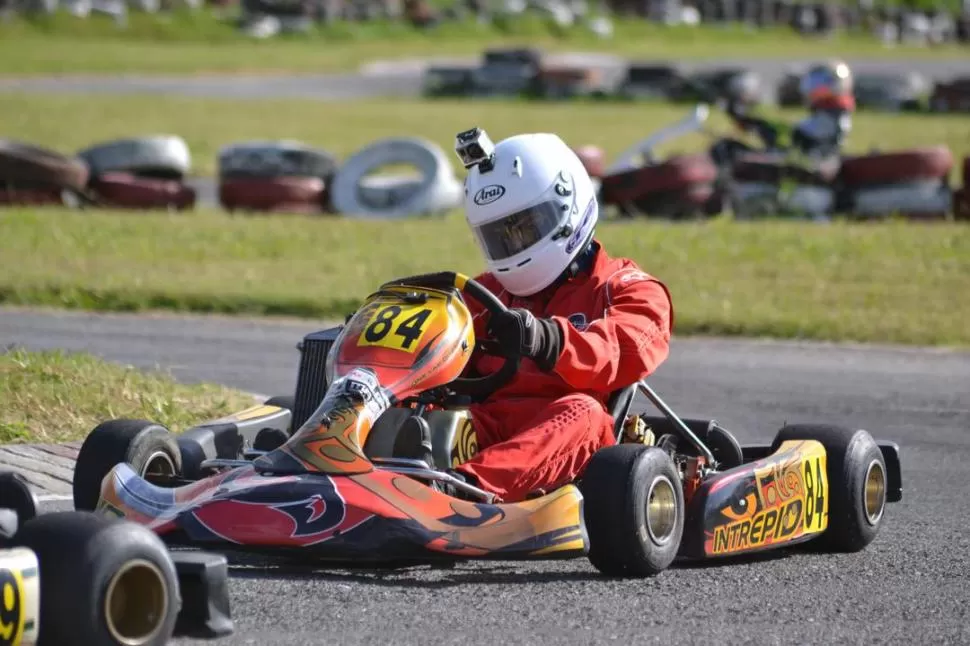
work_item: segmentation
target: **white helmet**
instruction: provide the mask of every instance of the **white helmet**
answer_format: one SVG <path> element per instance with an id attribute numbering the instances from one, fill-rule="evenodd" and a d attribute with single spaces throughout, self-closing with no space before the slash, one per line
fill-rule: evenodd
<path id="1" fill-rule="evenodd" d="M 598 218 L 598 207 L 594 186 L 582 162 L 571 148 L 557 135 L 544 133 L 515 135 L 493 145 L 483 130 L 476 128 L 458 134 L 456 141 L 456 151 L 469 172 L 465 180 L 465 215 L 487 260 L 488 269 L 509 293 L 519 296 L 532 295 L 551 285 L 586 247 L 592 238 Z"/>

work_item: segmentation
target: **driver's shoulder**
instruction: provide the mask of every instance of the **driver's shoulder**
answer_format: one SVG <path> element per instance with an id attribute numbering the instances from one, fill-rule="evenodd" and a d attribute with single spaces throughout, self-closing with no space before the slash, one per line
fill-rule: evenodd
<path id="1" fill-rule="evenodd" d="M 614 258 L 604 265 L 601 274 L 601 286 L 606 292 L 607 300 L 611 301 L 619 294 L 632 288 L 636 288 L 643 283 L 654 282 L 663 285 L 662 281 L 652 274 L 644 270 L 633 260 L 626 258 Z"/>

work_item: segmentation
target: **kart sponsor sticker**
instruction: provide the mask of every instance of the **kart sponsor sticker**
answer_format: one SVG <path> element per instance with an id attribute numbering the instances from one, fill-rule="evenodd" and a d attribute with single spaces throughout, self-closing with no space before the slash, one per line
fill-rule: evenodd
<path id="1" fill-rule="evenodd" d="M 365 368 L 354 368 L 345 375 L 338 378 L 328 390 L 327 397 L 342 395 L 361 399 L 364 403 L 366 408 L 374 414 L 375 418 L 390 407 L 390 402 L 379 382 L 376 375 L 372 370 Z"/>
<path id="2" fill-rule="evenodd" d="M 780 451 L 794 455 L 793 459 L 784 459 L 767 464 L 734 484 L 730 499 L 716 514 L 725 522 L 716 524 L 708 535 L 706 550 L 709 555 L 725 555 L 785 543 L 797 538 L 822 531 L 827 527 L 828 491 L 825 450 L 808 447 L 802 442 L 795 442 L 786 452 L 784 445 Z"/>
<path id="3" fill-rule="evenodd" d="M 569 315 L 567 319 L 572 326 L 580 331 L 584 331 L 588 326 L 588 322 L 585 314 L 580 312 Z"/>
<path id="4" fill-rule="evenodd" d="M 505 186 L 494 184 L 483 187 L 477 191 L 473 198 L 474 204 L 482 206 L 490 204 L 502 198 L 506 192 Z"/>
<path id="5" fill-rule="evenodd" d="M 588 232 L 588 228 L 592 221 L 592 215 L 596 205 L 595 198 L 591 198 L 588 204 L 582 220 L 570 239 L 567 242 L 565 249 L 567 254 L 572 253 L 580 243 L 584 241 Z"/>
<path id="6" fill-rule="evenodd" d="M 456 467 L 472 458 L 478 451 L 477 435 L 474 429 L 471 419 L 465 419 L 458 428 L 454 441 L 451 454 L 451 459 L 452 467 Z"/>

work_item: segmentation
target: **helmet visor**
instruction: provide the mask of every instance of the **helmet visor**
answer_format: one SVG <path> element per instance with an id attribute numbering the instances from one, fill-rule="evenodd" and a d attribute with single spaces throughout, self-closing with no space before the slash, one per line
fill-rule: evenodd
<path id="1" fill-rule="evenodd" d="M 502 260 L 515 255 L 531 247 L 558 228 L 569 213 L 563 210 L 560 201 L 546 201 L 497 220 L 485 223 L 475 229 L 489 260 Z"/>

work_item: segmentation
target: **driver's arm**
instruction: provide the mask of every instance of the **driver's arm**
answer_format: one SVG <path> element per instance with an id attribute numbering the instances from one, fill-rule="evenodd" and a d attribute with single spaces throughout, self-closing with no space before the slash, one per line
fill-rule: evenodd
<path id="1" fill-rule="evenodd" d="M 570 385 L 578 390 L 589 390 L 608 392 L 625 387 L 651 374 L 668 356 L 673 319 L 673 309 L 668 289 L 656 279 L 635 268 L 629 268 L 616 273 L 608 281 L 608 305 L 603 317 L 594 321 L 583 331 L 578 330 L 563 317 L 553 317 L 562 330 L 562 349 L 553 371 Z"/>

